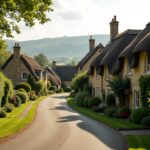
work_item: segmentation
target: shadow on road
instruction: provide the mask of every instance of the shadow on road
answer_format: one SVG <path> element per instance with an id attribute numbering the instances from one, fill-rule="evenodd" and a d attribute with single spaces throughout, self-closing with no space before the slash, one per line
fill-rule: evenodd
<path id="1" fill-rule="evenodd" d="M 94 120 L 88 118 L 83 115 L 79 115 L 81 114 L 77 115 L 70 115 L 62 117 L 59 117 L 57 121 L 59 123 L 66 123 L 76 121 L 81 121 L 77 123 L 77 126 L 81 129 L 86 131 L 90 133 L 96 137 L 102 142 L 106 144 L 106 145 L 110 147 L 110 149 L 121 150 L 127 150 L 128 148 L 126 139 L 117 131 L 109 127 L 102 123 L 100 123 Z M 61 103 L 60 106 L 54 108 L 51 110 L 62 110 L 71 112 L 75 112 L 75 111 L 68 107 L 66 103 L 65 101 L 65 103 Z"/>

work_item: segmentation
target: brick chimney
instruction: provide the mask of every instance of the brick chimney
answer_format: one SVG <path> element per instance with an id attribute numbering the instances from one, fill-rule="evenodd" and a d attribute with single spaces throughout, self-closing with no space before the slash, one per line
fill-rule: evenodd
<path id="1" fill-rule="evenodd" d="M 112 17 L 112 21 L 110 23 L 110 34 L 111 42 L 118 34 L 119 26 L 119 22 L 117 20 L 115 15 L 113 19 Z"/>
<path id="2" fill-rule="evenodd" d="M 91 51 L 95 46 L 95 39 L 92 38 L 92 36 L 90 36 L 89 43 L 89 50 Z"/>
<path id="3" fill-rule="evenodd" d="M 13 47 L 14 51 L 14 58 L 16 58 L 20 57 L 21 51 L 21 46 L 20 48 L 19 43 L 15 43 L 15 46 Z"/>

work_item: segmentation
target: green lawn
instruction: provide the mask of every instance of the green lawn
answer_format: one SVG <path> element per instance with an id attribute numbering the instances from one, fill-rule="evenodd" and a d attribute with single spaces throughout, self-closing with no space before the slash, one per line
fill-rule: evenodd
<path id="1" fill-rule="evenodd" d="M 77 111 L 87 116 L 100 122 L 102 122 L 112 127 L 112 128 L 119 129 L 127 129 L 140 128 L 144 128 L 146 127 L 142 125 L 138 125 L 130 122 L 128 120 L 115 118 L 111 118 L 107 117 L 102 114 L 97 114 L 99 113 L 94 112 L 89 109 L 81 107 L 79 107 L 75 101 L 71 98 L 66 99 L 68 100 L 67 103 L 68 101 L 68 105 Z"/>
<path id="2" fill-rule="evenodd" d="M 149 150 L 150 148 L 150 135 L 128 135 L 127 138 L 130 148 L 130 150 L 133 150 L 138 148 L 140 150 Z"/>
<path id="3" fill-rule="evenodd" d="M 14 134 L 20 130 L 24 128 L 30 123 L 31 123 L 34 118 L 36 113 L 36 109 L 38 105 L 41 101 L 42 100 L 46 97 L 44 96 L 42 97 L 41 97 L 34 102 L 28 113 L 26 117 L 22 118 L 20 116 L 21 114 L 25 109 L 27 107 L 30 105 L 31 101 L 27 102 L 28 103 L 23 104 L 19 107 L 14 109 L 10 114 L 9 112 L 7 118 L 0 118 L 0 139 L 2 139 L 10 135 Z"/>

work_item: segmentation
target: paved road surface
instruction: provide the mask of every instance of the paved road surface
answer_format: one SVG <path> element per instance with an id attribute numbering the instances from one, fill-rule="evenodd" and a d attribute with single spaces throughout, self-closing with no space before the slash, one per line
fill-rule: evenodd
<path id="1" fill-rule="evenodd" d="M 67 106 L 65 98 L 66 94 L 57 95 L 48 98 L 41 102 L 38 108 L 37 116 L 33 124 L 28 128 L 12 139 L 9 140 L 4 143 L 0 144 L 0 150 L 108 150 L 112 149 L 119 150 L 123 150 L 127 149 L 127 145 L 122 135 L 114 130 L 106 126 L 77 113 L 71 109 Z"/>

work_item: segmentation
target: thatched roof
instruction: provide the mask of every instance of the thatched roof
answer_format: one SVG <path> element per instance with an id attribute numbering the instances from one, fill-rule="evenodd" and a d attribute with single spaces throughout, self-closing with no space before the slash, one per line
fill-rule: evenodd
<path id="1" fill-rule="evenodd" d="M 119 56 L 119 58 L 123 58 L 126 57 L 128 59 L 130 67 L 136 67 L 138 64 L 139 56 L 139 52 L 141 51 L 145 51 L 149 53 L 148 47 L 149 43 L 148 44 L 149 35 L 148 35 L 150 32 L 150 23 L 148 23 L 145 28 L 145 29 L 139 32 L 139 33 L 133 40 L 123 51 Z"/>
<path id="2" fill-rule="evenodd" d="M 83 69 L 82 68 L 86 63 L 97 51 L 97 50 L 102 49 L 100 50 L 104 49 L 104 47 L 100 42 L 96 47 L 88 52 L 79 63 L 77 66 L 77 68 Z"/>
<path id="3" fill-rule="evenodd" d="M 20 60 L 22 60 L 22 61 L 25 65 L 36 80 L 39 80 L 40 78 L 40 73 L 43 69 L 35 60 L 35 59 L 27 55 L 23 54 L 20 55 Z M 13 58 L 13 53 L 10 57 L 1 68 L 3 70 L 4 70 Z"/>
<path id="4" fill-rule="evenodd" d="M 51 69 L 53 68 L 47 67 L 46 69 L 48 73 L 48 80 L 50 80 L 50 81 L 53 85 L 57 86 L 61 84 L 61 80 L 57 74 Z"/>
<path id="5" fill-rule="evenodd" d="M 99 64 L 101 68 L 105 65 L 107 65 L 108 69 L 110 74 L 114 74 L 113 75 L 118 73 L 120 66 L 119 67 L 119 62 L 118 57 L 119 55 L 132 40 L 136 37 L 139 32 L 139 30 L 126 30 L 126 31 L 120 34 L 114 39 L 111 42 L 108 46 L 107 48 L 106 46 L 107 51 L 103 58 L 100 62 Z M 102 70 L 101 72 L 103 72 Z M 105 52 L 105 49 L 104 50 Z"/>

